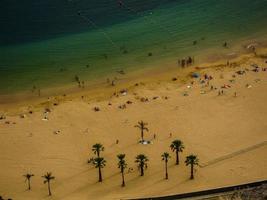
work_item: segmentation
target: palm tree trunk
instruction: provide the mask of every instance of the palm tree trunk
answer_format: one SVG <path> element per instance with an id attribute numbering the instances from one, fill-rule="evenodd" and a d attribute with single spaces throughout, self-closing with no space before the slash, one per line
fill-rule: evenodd
<path id="1" fill-rule="evenodd" d="M 101 152 L 97 151 L 97 157 L 100 157 L 100 153 Z"/>
<path id="2" fill-rule="evenodd" d="M 123 170 L 121 171 L 122 177 L 122 187 L 126 186 L 125 185 L 124 175 L 124 171 Z"/>
<path id="3" fill-rule="evenodd" d="M 143 129 L 141 129 L 141 138 L 143 142 L 144 140 L 144 136 Z"/>
<path id="4" fill-rule="evenodd" d="M 98 170 L 99 168 L 99 182 L 102 182 L 102 177 L 101 168 L 99 166 Z"/>
<path id="5" fill-rule="evenodd" d="M 142 165 L 141 168 L 141 176 L 144 176 L 144 170 Z"/>
<path id="6" fill-rule="evenodd" d="M 165 163 L 165 169 L 166 175 L 165 173 L 165 178 L 168 179 L 168 173 L 167 164 L 167 160 Z"/>
<path id="7" fill-rule="evenodd" d="M 191 174 L 190 179 L 194 179 L 193 164 L 191 164 Z"/>
<path id="8" fill-rule="evenodd" d="M 28 190 L 31 190 L 30 179 L 28 179 Z"/>
<path id="9" fill-rule="evenodd" d="M 179 165 L 179 153 L 180 152 L 176 151 L 176 165 Z"/>
<path id="10" fill-rule="evenodd" d="M 48 181 L 48 188 L 49 196 L 53 195 L 51 193 L 50 185 L 50 181 Z"/>

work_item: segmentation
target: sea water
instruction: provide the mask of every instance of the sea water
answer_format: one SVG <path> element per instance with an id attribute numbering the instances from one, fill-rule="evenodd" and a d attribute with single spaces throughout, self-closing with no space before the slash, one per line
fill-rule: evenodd
<path id="1" fill-rule="evenodd" d="M 0 94 L 10 94 L 18 92 L 29 91 L 35 88 L 45 88 L 69 85 L 75 85 L 75 75 L 87 85 L 93 81 L 98 80 L 105 81 L 104 77 L 114 77 L 115 72 L 122 70 L 126 72 L 145 69 L 149 67 L 153 68 L 155 63 L 165 60 L 171 60 L 175 63 L 177 59 L 190 55 L 197 60 L 204 51 L 225 51 L 222 45 L 226 41 L 230 48 L 240 41 L 255 38 L 264 38 L 267 34 L 267 0 L 130 0 L 26 0 L 22 1 L 14 0 L 2 0 L 0 11 Z"/>

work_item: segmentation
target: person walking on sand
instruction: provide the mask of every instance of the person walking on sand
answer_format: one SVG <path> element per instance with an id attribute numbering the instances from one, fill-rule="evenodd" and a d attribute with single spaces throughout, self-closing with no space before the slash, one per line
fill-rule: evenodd
<path id="1" fill-rule="evenodd" d="M 234 95 L 234 97 L 237 97 L 237 92 L 235 92 Z"/>

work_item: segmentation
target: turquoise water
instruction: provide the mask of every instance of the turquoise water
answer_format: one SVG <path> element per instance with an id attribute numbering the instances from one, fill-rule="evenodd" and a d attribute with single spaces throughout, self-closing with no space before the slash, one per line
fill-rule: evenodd
<path id="1" fill-rule="evenodd" d="M 168 58 L 175 59 L 188 55 L 193 55 L 197 59 L 202 52 L 213 48 L 218 50 L 225 51 L 222 47 L 223 42 L 227 41 L 231 46 L 243 39 L 263 36 L 267 35 L 267 0 L 190 0 L 140 1 L 136 0 L 120 1 L 111 1 L 105 0 L 92 2 L 76 0 L 60 1 L 48 1 L 41 3 L 23 2 L 25 10 L 21 11 L 19 7 L 15 9 L 10 7 L 16 3 L 21 4 L 13 0 L 5 2 L 3 8 L 8 12 L 7 17 L 3 18 L 0 25 L 6 29 L 0 33 L 0 93 L 5 94 L 21 91 L 30 91 L 34 85 L 38 88 L 75 84 L 73 76 L 77 75 L 88 85 L 93 79 L 101 80 L 108 75 L 113 76 L 116 71 L 122 69 L 126 71 L 150 67 L 155 63 Z M 192 44 L 197 39 L 197 45 Z M 150 51 L 153 56 L 147 56 Z M 29 14 L 23 17 L 26 12 Z"/>

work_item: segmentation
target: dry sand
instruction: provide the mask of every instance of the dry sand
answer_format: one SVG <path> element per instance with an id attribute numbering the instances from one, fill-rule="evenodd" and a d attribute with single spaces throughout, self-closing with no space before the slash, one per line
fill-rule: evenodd
<path id="1" fill-rule="evenodd" d="M 42 175 L 50 170 L 56 178 L 51 184 L 53 195 L 50 199 L 117 199 L 175 194 L 260 180 L 267 179 L 267 105 L 267 71 L 252 72 L 251 64 L 255 63 L 262 67 L 267 67 L 264 59 L 249 56 L 237 65 L 204 68 L 200 71 L 202 75 L 206 73 L 214 77 L 207 88 L 197 80 L 180 76 L 179 80 L 183 79 L 184 84 L 178 81 L 171 81 L 172 75 L 166 81 L 160 81 L 148 82 L 129 91 L 127 95 L 90 102 L 76 98 L 66 101 L 60 101 L 58 106 L 51 106 L 51 111 L 48 115 L 48 121 L 42 121 L 45 104 L 35 109 L 33 114 L 26 113 L 25 119 L 16 114 L 27 108 L 19 108 L 16 112 L 9 112 L 9 108 L 4 109 L 7 115 L 6 119 L 0 121 L 0 194 L 5 198 L 22 199 L 47 199 L 47 186 L 43 184 Z M 106 158 L 107 164 L 103 171 L 104 182 L 98 184 L 97 169 L 87 163 L 88 158 L 92 157 L 91 147 L 95 142 L 100 142 L 106 147 L 102 155 Z M 134 171 L 125 175 L 126 181 L 126 188 L 121 188 L 121 176 L 117 167 L 117 161 L 116 154 L 125 153 L 128 167 L 133 167 Z M 191 153 L 197 154 L 200 160 L 200 167 L 196 167 L 196 175 L 194 180 L 189 180 L 189 168 L 184 165 L 185 157 Z M 175 155 L 170 150 L 169 145 L 175 138 L 183 141 L 185 145 L 185 150 L 181 155 L 181 165 L 175 166 Z M 147 145 L 137 144 L 141 134 L 134 126 L 140 119 L 148 123 L 149 132 L 145 134 L 145 138 L 153 141 L 153 144 Z M 147 155 L 149 159 L 148 167 L 144 177 L 140 177 L 134 158 L 139 152 Z M 164 164 L 159 156 L 166 151 L 170 152 L 172 157 L 169 163 L 169 180 L 164 180 Z M 27 186 L 22 175 L 28 172 L 36 174 L 32 179 L 32 191 L 26 191 Z M 224 95 L 218 96 L 218 90 L 210 90 L 210 85 L 219 88 L 226 83 L 232 87 L 224 90 Z M 118 106 L 129 100 L 133 103 L 120 110 Z M 235 71 L 249 69 L 245 75 L 236 75 Z M 140 97 L 147 97 L 150 102 L 140 102 Z M 194 68 L 184 69 L 185 75 Z M 95 106 L 100 108 L 99 112 L 92 111 Z M 154 96 L 160 97 L 153 101 Z M 115 144 L 118 138 L 120 144 Z M 217 158 L 218 162 L 212 163 Z M 188 85 L 193 86 L 189 90 Z M 233 96 L 237 91 L 237 97 Z M 156 139 L 152 138 L 156 133 Z M 249 89 L 246 84 L 251 85 Z M 53 133 L 60 130 L 58 134 Z"/>

